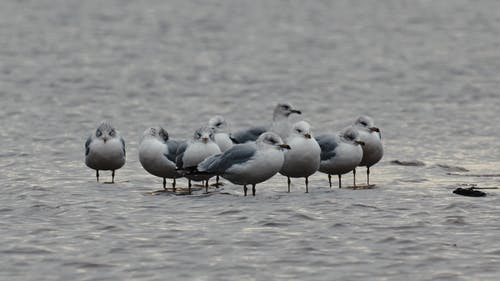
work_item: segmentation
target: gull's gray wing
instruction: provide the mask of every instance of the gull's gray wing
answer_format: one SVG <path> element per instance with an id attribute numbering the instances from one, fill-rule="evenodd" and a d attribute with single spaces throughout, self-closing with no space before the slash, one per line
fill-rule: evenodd
<path id="1" fill-rule="evenodd" d="M 267 131 L 267 128 L 263 126 L 258 126 L 260 127 L 253 127 L 245 130 L 241 130 L 231 134 L 231 139 L 236 143 L 244 143 L 250 141 L 254 141 L 263 133 Z"/>
<path id="2" fill-rule="evenodd" d="M 171 140 L 167 140 L 166 145 L 167 143 L 167 149 L 168 149 L 164 154 L 165 157 L 169 160 L 175 163 L 176 161 L 177 151 L 182 142 L 183 141 Z"/>
<path id="3" fill-rule="evenodd" d="M 122 144 L 122 147 L 124 155 L 126 155 L 125 146 L 125 142 L 123 138 L 124 137 L 120 137 L 120 140 Z"/>
<path id="4" fill-rule="evenodd" d="M 188 145 L 187 141 L 181 142 L 178 146 L 176 153 L 176 164 L 177 168 L 182 169 L 183 167 L 183 157 L 184 153 L 186 150 Z"/>
<path id="5" fill-rule="evenodd" d="M 255 154 L 257 150 L 254 144 L 240 144 L 234 146 L 228 150 L 221 154 L 218 154 L 210 157 L 201 162 L 198 166 L 198 171 L 205 172 L 215 174 L 222 174 L 228 169 L 234 165 L 241 164 L 246 162 L 252 159 Z"/>
<path id="6" fill-rule="evenodd" d="M 92 141 L 91 136 L 89 136 L 86 141 L 85 144 L 85 155 L 87 156 L 89 153 L 90 148 L 89 148 L 91 141 Z"/>
<path id="7" fill-rule="evenodd" d="M 336 155 L 335 150 L 338 145 L 338 140 L 336 135 L 330 134 L 323 134 L 325 135 L 320 135 L 316 137 L 315 138 L 319 145 L 321 149 L 321 155 L 320 153 L 321 161 L 327 160 L 332 158 Z"/>

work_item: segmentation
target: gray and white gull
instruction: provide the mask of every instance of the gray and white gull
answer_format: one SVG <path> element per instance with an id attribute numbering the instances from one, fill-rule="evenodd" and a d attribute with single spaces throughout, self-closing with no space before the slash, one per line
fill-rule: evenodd
<path id="1" fill-rule="evenodd" d="M 213 175 L 202 174 L 204 175 L 190 173 L 189 171 L 196 168 L 198 164 L 210 156 L 221 153 L 219 146 L 215 143 L 214 132 L 213 128 L 207 127 L 201 127 L 196 131 L 191 139 L 179 145 L 177 152 L 176 163 L 177 168 L 188 180 L 189 193 L 191 194 L 191 181 L 204 181 L 206 190 L 208 192 L 208 181 Z"/>
<path id="2" fill-rule="evenodd" d="M 166 191 L 166 178 L 173 179 L 172 186 L 173 193 L 176 191 L 176 179 L 183 176 L 177 171 L 175 162 L 177 150 L 180 143 L 180 141 L 170 139 L 168 132 L 161 127 L 152 127 L 145 130 L 139 146 L 139 160 L 143 168 L 152 175 L 163 178 L 163 187 Z"/>
<path id="3" fill-rule="evenodd" d="M 95 133 L 88 137 L 85 144 L 85 163 L 90 168 L 96 170 L 96 177 L 99 182 L 99 170 L 112 170 L 112 179 L 111 183 L 114 183 L 115 170 L 120 169 L 125 163 L 126 156 L 124 139 L 120 135 L 118 131 L 108 122 L 102 122 L 95 132 Z"/>
<path id="4" fill-rule="evenodd" d="M 325 134 L 317 136 L 316 139 L 321 149 L 321 159 L 319 171 L 328 174 L 329 184 L 332 188 L 331 175 L 338 175 L 340 189 L 342 186 L 341 176 L 354 170 L 361 162 L 363 155 L 363 151 L 360 145 L 364 144 L 359 138 L 358 131 L 352 127 L 348 127 L 338 134 Z M 356 186 L 355 175 L 354 176 L 354 186 Z"/>
<path id="5" fill-rule="evenodd" d="M 305 178 L 306 193 L 308 193 L 308 178 L 317 171 L 320 165 L 320 159 L 321 149 L 319 145 L 312 135 L 310 123 L 304 121 L 299 121 L 293 125 L 290 135 L 286 140 L 286 144 L 290 145 L 290 150 L 286 151 L 284 163 L 279 173 L 287 177 L 288 188 L 288 192 L 290 192 L 291 178 L 297 178 L 301 177 Z"/>
<path id="6" fill-rule="evenodd" d="M 216 144 L 218 145 L 222 153 L 223 152 L 227 150 L 232 147 L 234 143 L 233 142 L 230 137 L 230 130 L 228 125 L 226 121 L 223 116 L 217 115 L 209 119 L 208 126 L 213 128 L 215 133 L 214 136 Z"/>
<path id="7" fill-rule="evenodd" d="M 301 114 L 301 111 L 294 108 L 291 104 L 287 103 L 280 103 L 275 106 L 273 113 L 273 121 L 270 127 L 261 126 L 253 127 L 243 130 L 238 131 L 232 134 L 232 140 L 236 143 L 244 143 L 250 141 L 254 141 L 262 134 L 267 131 L 275 132 L 277 134 L 283 139 L 287 138 L 289 134 L 291 129 L 291 125 L 288 117 L 292 114 Z"/>
<path id="8" fill-rule="evenodd" d="M 209 157 L 199 164 L 197 169 L 199 174 L 218 175 L 226 179 L 232 183 L 244 186 L 244 195 L 247 196 L 247 185 L 252 185 L 252 193 L 254 197 L 256 193 L 256 185 L 267 180 L 276 174 L 282 167 L 284 160 L 283 149 L 289 149 L 290 147 L 283 143 L 282 139 L 276 134 L 272 132 L 267 132 L 260 135 L 255 142 L 250 142 L 235 145 L 231 148 L 223 153 Z"/>
<path id="9" fill-rule="evenodd" d="M 381 160 L 383 156 L 384 152 L 381 139 L 381 133 L 379 128 L 375 126 L 374 120 L 368 116 L 360 116 L 354 123 L 353 127 L 357 130 L 359 134 L 359 139 L 366 145 L 362 146 L 363 152 L 363 157 L 361 161 L 358 166 L 365 166 L 367 169 L 367 185 L 370 186 L 370 168 Z"/>

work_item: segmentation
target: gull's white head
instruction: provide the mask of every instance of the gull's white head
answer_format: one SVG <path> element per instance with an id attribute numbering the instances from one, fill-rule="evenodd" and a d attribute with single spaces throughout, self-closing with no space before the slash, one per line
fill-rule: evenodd
<path id="1" fill-rule="evenodd" d="M 285 118 L 294 113 L 299 114 L 301 114 L 301 111 L 296 109 L 294 109 L 292 105 L 288 103 L 278 103 L 275 108 L 274 110 L 273 117 L 274 120 L 281 118 Z"/>
<path id="2" fill-rule="evenodd" d="M 103 121 L 101 124 L 96 130 L 95 135 L 95 137 L 102 140 L 106 143 L 109 140 L 118 137 L 118 131 L 108 122 Z"/>
<path id="3" fill-rule="evenodd" d="M 351 127 L 348 127 L 341 132 L 340 135 L 341 140 L 347 143 L 349 143 L 355 145 L 364 145 L 364 141 L 363 143 L 359 138 L 359 134 L 358 132 L 355 128 Z"/>
<path id="4" fill-rule="evenodd" d="M 216 115 L 209 120 L 208 125 L 214 129 L 215 133 L 223 133 L 227 132 L 228 128 L 228 126 L 226 120 L 221 116 L 220 115 Z"/>
<path id="5" fill-rule="evenodd" d="M 215 133 L 213 128 L 204 126 L 200 128 L 194 133 L 193 138 L 194 141 L 202 142 L 204 143 L 215 142 L 215 138 L 214 135 Z"/>
<path id="6" fill-rule="evenodd" d="M 294 124 L 292 128 L 292 134 L 302 136 L 307 139 L 311 139 L 312 137 L 311 126 L 308 122 L 304 121 L 299 121 Z"/>
<path id="7" fill-rule="evenodd" d="M 374 132 L 380 132 L 379 128 L 375 126 L 374 120 L 371 117 L 367 116 L 361 116 L 355 121 L 354 126 L 359 129 L 363 129 L 367 131 Z"/>
<path id="8" fill-rule="evenodd" d="M 152 127 L 147 129 L 146 129 L 143 134 L 143 138 L 154 138 L 164 143 L 165 143 L 168 141 L 169 137 L 168 132 L 161 127 Z"/>
<path id="9" fill-rule="evenodd" d="M 272 146 L 272 147 L 280 150 L 285 149 L 290 149 L 290 145 L 289 147 L 288 145 L 283 143 L 283 141 L 280 136 L 275 133 L 271 132 L 266 132 L 262 134 L 261 134 L 256 141 L 256 143 L 260 146 Z"/>

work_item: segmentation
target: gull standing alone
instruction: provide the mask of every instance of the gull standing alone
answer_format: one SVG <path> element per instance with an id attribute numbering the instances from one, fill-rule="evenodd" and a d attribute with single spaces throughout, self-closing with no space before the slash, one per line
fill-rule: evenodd
<path id="1" fill-rule="evenodd" d="M 363 158 L 358 166 L 367 166 L 367 185 L 370 185 L 369 177 L 370 173 L 370 167 L 372 166 L 381 160 L 383 156 L 383 148 L 381 140 L 381 134 L 379 128 L 375 126 L 374 120 L 370 117 L 366 116 L 360 116 L 355 122 L 353 126 L 358 131 L 360 140 L 366 144 L 362 147 L 363 151 Z"/>
<path id="2" fill-rule="evenodd" d="M 290 193 L 291 177 L 296 178 L 301 177 L 305 177 L 306 193 L 308 193 L 308 177 L 316 172 L 320 165 L 320 159 L 321 149 L 318 143 L 312 136 L 310 124 L 305 121 L 300 121 L 294 124 L 289 137 L 287 138 L 286 143 L 290 146 L 290 150 L 285 152 L 285 156 L 284 163 L 279 173 L 287 177 L 288 189 Z"/>
<path id="3" fill-rule="evenodd" d="M 286 139 L 291 129 L 291 125 L 288 117 L 292 114 L 301 114 L 301 111 L 293 108 L 293 106 L 288 103 L 280 103 L 276 105 L 273 114 L 273 123 L 269 129 L 262 126 L 258 127 L 254 127 L 236 132 L 232 135 L 232 139 L 233 139 L 235 143 L 244 143 L 250 141 L 255 141 L 260 135 L 268 130 L 274 132 L 279 135 L 282 139 Z"/>
<path id="4" fill-rule="evenodd" d="M 169 139 L 168 132 L 161 127 L 157 127 L 155 128 L 149 128 L 144 131 L 142 139 L 139 146 L 139 159 L 142 166 L 146 171 L 155 176 L 163 178 L 163 187 L 166 191 L 166 178 L 170 178 L 173 179 L 172 186 L 174 193 L 176 189 L 176 178 L 182 177 L 176 169 L 175 161 L 177 149 L 179 145 L 179 142 L 174 140 Z"/>
<path id="5" fill-rule="evenodd" d="M 288 145 L 284 144 L 281 138 L 276 134 L 272 132 L 267 132 L 259 136 L 256 142 L 249 142 L 242 144 L 238 144 L 223 153 L 209 157 L 198 165 L 198 173 L 221 176 L 234 184 L 243 185 L 245 197 L 247 194 L 247 185 L 252 185 L 252 194 L 255 196 L 257 184 L 267 180 L 276 174 L 282 167 L 284 160 L 283 149 L 291 149 Z"/>
<path id="6" fill-rule="evenodd" d="M 220 149 L 215 142 L 214 131 L 211 127 L 201 127 L 196 131 L 191 139 L 183 143 L 178 147 L 176 161 L 176 165 L 179 170 L 185 170 L 184 176 L 189 179 L 188 180 L 189 193 L 191 193 L 191 181 L 205 181 L 205 186 L 207 192 L 208 190 L 208 181 L 213 175 L 199 175 L 186 172 L 197 167 L 197 165 L 205 159 L 210 156 L 221 153 Z"/>
<path id="7" fill-rule="evenodd" d="M 331 175 L 338 175 L 339 183 L 339 188 L 341 188 L 341 175 L 354 170 L 358 166 L 362 159 L 363 155 L 363 149 L 359 146 L 364 144 L 359 139 L 359 134 L 354 128 L 350 127 L 345 129 L 339 134 L 324 134 L 317 137 L 316 138 L 321 149 L 321 161 L 319 171 L 328 174 L 329 184 L 332 188 Z M 354 186 L 356 185 L 354 177 Z"/>
<path id="8" fill-rule="evenodd" d="M 96 129 L 95 133 L 88 137 L 85 144 L 85 163 L 90 168 L 96 170 L 96 177 L 99 182 L 99 170 L 112 170 L 112 179 L 111 183 L 114 183 L 115 171 L 124 165 L 126 156 L 124 139 L 120 136 L 118 131 L 108 122 L 102 122 L 100 126 Z"/>

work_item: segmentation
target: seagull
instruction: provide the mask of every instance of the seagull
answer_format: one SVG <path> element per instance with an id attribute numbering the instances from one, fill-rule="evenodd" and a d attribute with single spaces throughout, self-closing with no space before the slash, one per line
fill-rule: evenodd
<path id="1" fill-rule="evenodd" d="M 247 185 L 252 185 L 252 193 L 255 197 L 256 189 L 256 184 L 266 181 L 277 173 L 282 167 L 284 160 L 284 156 L 283 149 L 290 149 L 290 146 L 286 145 L 278 135 L 272 132 L 267 132 L 259 136 L 256 142 L 250 142 L 235 145 L 230 149 L 220 154 L 209 157 L 199 164 L 197 169 L 198 173 L 221 176 L 234 184 L 244 185 L 244 195 L 247 196 Z"/>
<path id="2" fill-rule="evenodd" d="M 292 131 L 286 141 L 291 149 L 285 153 L 285 158 L 284 163 L 279 173 L 287 177 L 288 181 L 288 192 L 290 192 L 290 188 L 291 182 L 290 177 L 296 178 L 299 177 L 305 177 L 306 193 L 308 193 L 308 177 L 316 172 L 320 165 L 320 159 L 321 149 L 318 143 L 312 136 L 310 124 L 305 121 L 299 121 L 293 125 Z"/>
<path id="3" fill-rule="evenodd" d="M 363 151 L 363 157 L 360 164 L 358 166 L 367 166 L 367 185 L 369 185 L 370 166 L 372 166 L 381 160 L 383 156 L 383 148 L 381 140 L 381 133 L 379 128 L 375 126 L 374 121 L 371 117 L 365 116 L 360 116 L 354 123 L 354 128 L 358 130 L 360 140 L 366 144 L 362 147 Z"/>
<path id="4" fill-rule="evenodd" d="M 221 151 L 222 152 L 226 151 L 234 145 L 233 141 L 230 136 L 229 129 L 229 128 L 226 121 L 222 116 L 218 115 L 216 115 L 209 120 L 208 125 L 214 129 L 215 135 L 215 141 L 219 147 Z M 216 179 L 216 184 L 220 183 L 219 182 L 219 177 L 217 174 Z"/>
<path id="5" fill-rule="evenodd" d="M 220 149 L 215 142 L 214 133 L 214 129 L 206 126 L 200 128 L 194 133 L 193 138 L 179 145 L 177 150 L 176 163 L 177 169 L 182 171 L 188 180 L 189 194 L 191 194 L 191 181 L 205 181 L 206 192 L 208 192 L 208 181 L 213 175 L 199 175 L 188 172 L 189 170 L 197 168 L 195 167 L 206 158 L 215 154 L 221 153 Z"/>
<path id="6" fill-rule="evenodd" d="M 119 134 L 117 130 L 108 122 L 102 122 L 95 132 L 95 133 L 88 137 L 85 144 L 85 163 L 90 168 L 96 170 L 96 178 L 99 183 L 99 170 L 112 170 L 112 179 L 111 183 L 114 183 L 115 170 L 121 168 L 125 163 L 126 156 L 124 139 Z"/>
<path id="7" fill-rule="evenodd" d="M 248 141 L 254 141 L 263 133 L 267 131 L 271 131 L 276 133 L 283 139 L 287 138 L 291 129 L 291 125 L 289 121 L 289 116 L 292 114 L 301 114 L 301 111 L 294 108 L 288 103 L 280 103 L 276 105 L 273 114 L 273 122 L 270 128 L 262 126 L 254 127 L 244 130 L 239 131 L 232 134 L 232 138 L 235 143 L 244 143 Z"/>
<path id="8" fill-rule="evenodd" d="M 229 132 L 229 128 L 226 121 L 222 116 L 218 115 L 216 115 L 209 120 L 208 125 L 208 126 L 213 128 L 215 133 L 215 141 L 216 143 L 219 147 L 222 153 L 223 152 L 227 150 L 233 146 L 233 142 L 230 137 Z"/>
<path id="9" fill-rule="evenodd" d="M 153 127 L 145 130 L 139 146 L 139 159 L 142 166 L 146 171 L 155 176 L 163 178 L 163 187 L 166 191 L 166 178 L 173 178 L 172 189 L 174 193 L 176 190 L 176 178 L 182 177 L 176 169 L 175 161 L 177 149 L 179 145 L 179 141 L 171 140 L 166 130 L 161 127 Z"/>
<path id="10" fill-rule="evenodd" d="M 321 161 L 319 171 L 328 174 L 330 189 L 332 186 L 331 179 L 331 175 L 338 175 L 339 181 L 339 188 L 341 188 L 341 175 L 354 170 L 358 166 L 362 159 L 363 155 L 363 151 L 361 147 L 364 143 L 360 141 L 358 131 L 352 127 L 348 127 L 338 134 L 324 134 L 317 137 L 316 138 L 321 149 Z M 354 177 L 354 186 L 356 185 Z"/>

